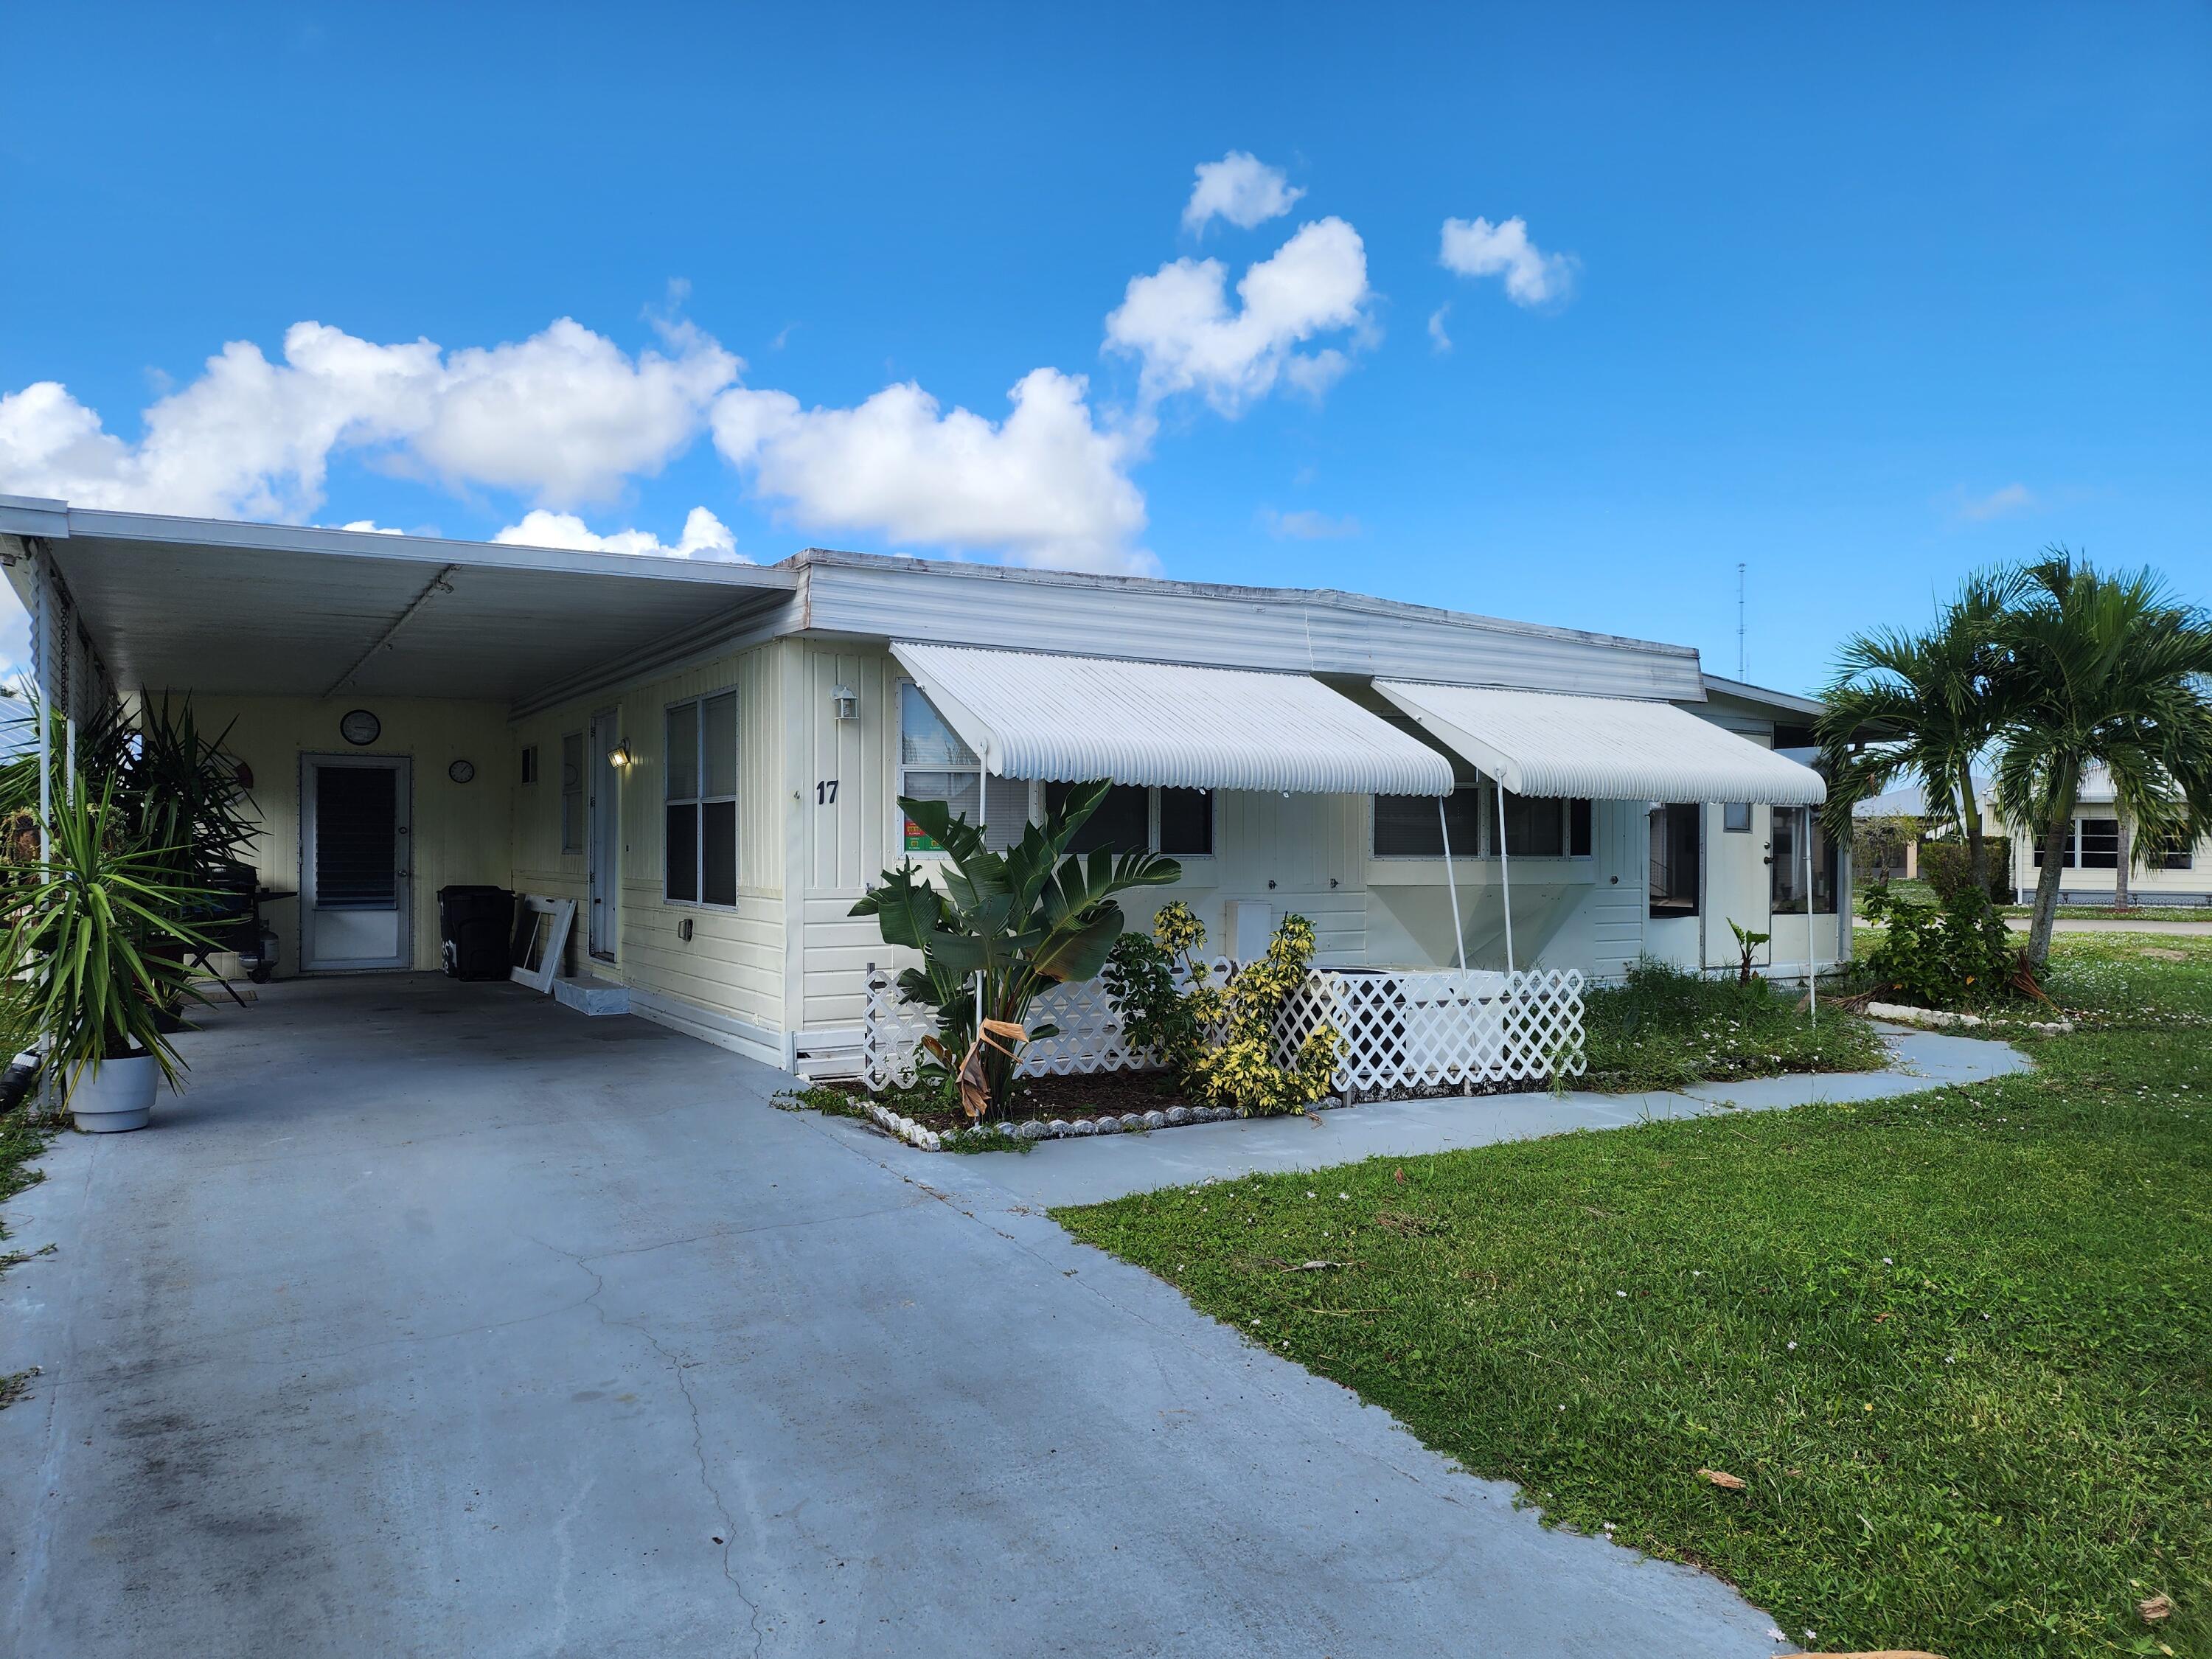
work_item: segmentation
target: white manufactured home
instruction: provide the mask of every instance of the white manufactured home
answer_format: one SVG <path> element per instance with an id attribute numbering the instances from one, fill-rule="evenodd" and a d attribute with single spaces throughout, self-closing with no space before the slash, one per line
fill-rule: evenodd
<path id="1" fill-rule="evenodd" d="M 1314 921 L 1324 967 L 1570 968 L 1604 979 L 1646 956 L 1713 971 L 1737 963 L 1732 921 L 1770 935 L 1759 968 L 1793 978 L 1849 956 L 1849 869 L 1814 819 L 1823 784 L 1806 763 L 1814 702 L 1703 674 L 1695 650 L 1331 592 L 1238 587 L 809 551 L 766 567 L 76 509 L 59 501 L 0 497 L 0 555 L 33 617 L 38 674 L 53 708 L 80 717 L 120 697 L 190 693 L 204 725 L 228 725 L 264 831 L 253 848 L 283 975 L 434 969 L 441 962 L 434 894 L 447 884 L 486 884 L 577 904 L 571 971 L 623 989 L 632 1011 L 780 1065 L 823 1073 L 855 1063 L 869 970 L 891 954 L 850 906 L 885 865 L 939 857 L 895 805 L 900 795 L 945 798 L 994 833 L 1012 833 L 1066 783 L 1105 775 L 1119 784 L 1086 832 L 1102 844 L 1152 846 L 1182 860 L 1181 884 L 1141 894 L 1135 910 L 1179 897 L 1198 911 L 1218 952 L 1249 957 L 1287 913 Z"/>

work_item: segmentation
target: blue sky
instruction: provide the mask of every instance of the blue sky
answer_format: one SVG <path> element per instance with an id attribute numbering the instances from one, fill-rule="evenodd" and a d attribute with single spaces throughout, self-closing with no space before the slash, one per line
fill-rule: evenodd
<path id="1" fill-rule="evenodd" d="M 0 262 L 0 490 L 140 507 L 563 540 L 625 532 L 769 562 L 809 543 L 1357 590 L 1515 617 L 1697 644 L 1715 672 L 1735 672 L 1735 564 L 1748 564 L 1751 678 L 1809 690 L 1850 629 L 1918 617 L 1967 568 L 2063 541 L 2106 561 L 2155 563 L 2198 600 L 2212 592 L 2212 10 L 2194 4 L 2043 7 L 866 8 L 10 8 L 0 58 L 36 69 L 38 117 L 0 125 L 9 258 Z"/>

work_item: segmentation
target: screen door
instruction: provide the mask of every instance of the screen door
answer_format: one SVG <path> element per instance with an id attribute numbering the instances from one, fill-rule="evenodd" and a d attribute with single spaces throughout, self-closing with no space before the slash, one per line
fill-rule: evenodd
<path id="1" fill-rule="evenodd" d="M 405 968 L 411 963 L 410 776 L 405 758 L 346 756 L 303 757 L 301 896 L 302 969 L 309 972 Z"/>

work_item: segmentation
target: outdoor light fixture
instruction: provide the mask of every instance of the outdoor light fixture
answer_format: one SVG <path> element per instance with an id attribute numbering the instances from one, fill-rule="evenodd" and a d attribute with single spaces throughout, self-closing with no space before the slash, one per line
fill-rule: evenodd
<path id="1" fill-rule="evenodd" d="M 626 738 L 617 739 L 616 745 L 608 752 L 609 763 L 617 768 L 625 768 L 633 763 L 633 757 L 629 750 Z"/>
<path id="2" fill-rule="evenodd" d="M 840 722 L 857 720 L 859 714 L 859 700 L 857 695 L 849 686 L 841 683 L 833 690 L 832 697 L 835 720 Z"/>

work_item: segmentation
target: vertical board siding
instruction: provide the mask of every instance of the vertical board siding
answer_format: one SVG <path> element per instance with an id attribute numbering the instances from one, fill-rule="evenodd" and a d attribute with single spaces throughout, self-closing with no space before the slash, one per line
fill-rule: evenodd
<path id="1" fill-rule="evenodd" d="M 641 990 L 671 996 L 772 1032 L 782 1030 L 783 863 L 781 698 L 770 644 L 690 666 L 680 672 L 546 709 L 514 724 L 509 778 L 520 779 L 520 748 L 535 743 L 540 754 L 538 782 L 512 785 L 515 883 L 521 890 L 585 901 L 588 892 L 587 854 L 560 852 L 560 750 L 562 734 L 587 730 L 592 714 L 612 708 L 633 761 L 620 781 L 621 857 L 616 960 L 592 964 L 592 971 Z M 669 902 L 664 897 L 665 713 L 669 704 L 732 689 L 738 695 L 738 902 L 734 909 Z M 680 924 L 693 921 L 692 939 L 680 938 Z"/>
<path id="2" fill-rule="evenodd" d="M 224 747 L 250 767 L 254 780 L 246 815 L 261 831 L 243 854 L 264 885 L 291 891 L 301 887 L 301 757 L 310 754 L 404 757 L 410 761 L 412 801 L 406 867 L 410 871 L 411 966 L 422 970 L 441 966 L 435 895 L 441 885 L 508 883 L 507 787 L 513 768 L 505 708 L 492 702 L 371 697 L 349 694 L 336 699 L 195 696 L 192 707 L 200 730 L 210 737 L 229 726 Z M 280 936 L 280 976 L 298 974 L 301 960 L 299 900 L 288 898 L 264 906 L 263 917 Z M 343 740 L 337 727 L 345 712 L 368 708 L 383 725 L 377 743 L 358 749 Z M 447 769 L 460 758 L 473 763 L 477 774 L 466 785 L 453 782 Z"/>

